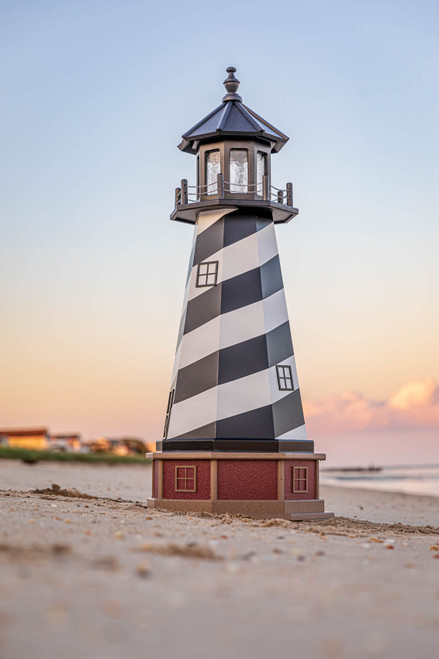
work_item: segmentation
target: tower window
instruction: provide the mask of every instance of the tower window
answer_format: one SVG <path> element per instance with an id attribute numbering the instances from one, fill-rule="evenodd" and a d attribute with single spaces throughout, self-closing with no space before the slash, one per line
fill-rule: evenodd
<path id="1" fill-rule="evenodd" d="M 217 283 L 219 261 L 214 261 L 212 262 L 203 262 L 198 265 L 196 283 L 196 287 L 204 287 L 215 286 Z"/>
<path id="2" fill-rule="evenodd" d="M 164 428 L 163 435 L 163 439 L 167 439 L 170 417 L 173 403 L 174 399 L 175 389 L 172 389 L 169 394 L 168 403 L 166 413 L 165 423 Z"/>
<path id="3" fill-rule="evenodd" d="M 292 482 L 292 493 L 304 493 L 308 492 L 308 467 L 293 467 Z"/>
<path id="4" fill-rule="evenodd" d="M 206 194 L 217 194 L 217 176 L 220 172 L 220 150 L 213 150 L 206 153 Z"/>
<path id="5" fill-rule="evenodd" d="M 196 492 L 196 466 L 175 466 L 175 492 Z"/>
<path id="6" fill-rule="evenodd" d="M 276 367 L 279 390 L 283 391 L 294 390 L 294 387 L 291 366 L 287 365 L 277 365 Z"/>
<path id="7" fill-rule="evenodd" d="M 235 193 L 248 193 L 248 151 L 245 149 L 230 149 L 230 192 Z"/>

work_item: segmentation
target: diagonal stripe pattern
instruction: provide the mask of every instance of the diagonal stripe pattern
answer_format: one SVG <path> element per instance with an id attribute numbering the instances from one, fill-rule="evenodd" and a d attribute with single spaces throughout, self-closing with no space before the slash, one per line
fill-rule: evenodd
<path id="1" fill-rule="evenodd" d="M 241 447 L 244 440 L 307 440 L 274 227 L 272 220 L 232 209 L 200 213 L 196 224 L 171 385 L 173 404 L 167 424 L 167 434 L 163 442 L 164 450 L 168 440 L 239 440 Z M 215 280 L 208 280 L 205 272 L 214 272 Z"/>

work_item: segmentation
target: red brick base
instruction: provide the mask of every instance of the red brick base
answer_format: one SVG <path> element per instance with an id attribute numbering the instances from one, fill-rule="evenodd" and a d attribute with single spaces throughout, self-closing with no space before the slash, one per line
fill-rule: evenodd
<path id="1" fill-rule="evenodd" d="M 318 474 L 318 462 L 326 457 L 322 454 L 223 453 L 189 452 L 156 453 L 148 455 L 153 459 L 153 498 L 148 500 L 148 506 L 172 510 L 240 513 L 260 517 L 283 517 L 299 519 L 308 519 L 333 515 L 324 511 L 324 502 L 319 499 Z"/>

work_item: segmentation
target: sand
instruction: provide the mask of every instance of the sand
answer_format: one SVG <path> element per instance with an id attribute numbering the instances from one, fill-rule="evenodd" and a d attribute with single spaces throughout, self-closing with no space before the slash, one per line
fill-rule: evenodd
<path id="1" fill-rule="evenodd" d="M 336 519 L 314 524 L 276 520 L 262 521 L 226 516 L 177 515 L 147 510 L 145 500 L 150 491 L 151 467 L 41 463 L 34 465 L 0 460 L 0 655 L 2 659 L 41 658 L 174 658 L 178 659 L 219 658 L 342 658 L 370 657 L 431 659 L 439 654 L 439 499 L 325 486 L 321 489 L 329 510 L 336 512 Z"/>

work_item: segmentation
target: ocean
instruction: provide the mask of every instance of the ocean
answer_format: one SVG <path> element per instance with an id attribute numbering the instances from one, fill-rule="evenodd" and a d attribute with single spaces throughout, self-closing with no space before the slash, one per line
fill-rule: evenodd
<path id="1" fill-rule="evenodd" d="M 434 496 L 439 497 L 439 465 L 420 465 L 416 466 L 400 466 L 365 469 L 353 469 L 345 468 L 338 470 L 321 468 L 321 483 L 331 485 L 363 488 L 383 491 L 400 492 L 408 494 Z"/>

